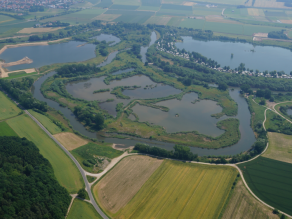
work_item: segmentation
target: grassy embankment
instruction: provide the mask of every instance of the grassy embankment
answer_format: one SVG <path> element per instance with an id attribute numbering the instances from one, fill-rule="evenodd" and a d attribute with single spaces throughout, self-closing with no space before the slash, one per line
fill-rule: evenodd
<path id="1" fill-rule="evenodd" d="M 100 199 L 102 198 L 96 190 L 103 182 L 106 179 L 107 175 L 94 187 L 94 194 L 99 203 L 106 212 L 113 218 L 150 218 L 154 217 L 159 218 L 192 218 L 195 214 L 197 218 L 217 218 L 226 202 L 237 173 L 236 169 L 231 167 L 215 166 L 211 166 L 164 160 L 162 164 L 158 168 L 129 202 L 125 203 L 125 207 L 121 206 L 115 213 L 110 211 L 110 205 L 102 205 Z M 127 172 L 131 171 L 135 166 L 128 165 L 120 171 Z M 133 180 L 138 181 L 141 179 L 137 177 Z M 115 167 L 119 168 L 120 163 Z"/>
<path id="2" fill-rule="evenodd" d="M 112 144 L 106 143 L 100 143 L 96 144 L 90 142 L 90 143 L 75 149 L 71 151 L 71 152 L 76 159 L 77 159 L 80 164 L 86 171 L 95 173 L 100 172 L 104 169 L 101 168 L 97 166 L 100 166 L 97 164 L 102 164 L 104 159 L 105 159 L 109 162 L 111 161 L 110 160 L 121 155 L 124 152 L 116 150 L 112 148 Z"/>
<path id="3" fill-rule="evenodd" d="M 292 163 L 292 136 L 279 133 L 275 133 L 269 132 L 268 135 L 269 142 L 269 146 L 267 150 L 262 156 L 265 157 L 272 159 L 289 163 Z"/>
<path id="4" fill-rule="evenodd" d="M 7 122 L 10 127 L 21 137 L 25 137 L 30 141 L 34 142 L 39 149 L 41 154 L 46 158 L 47 158 L 53 167 L 55 175 L 60 184 L 66 188 L 70 193 L 75 193 L 85 185 L 80 174 L 76 166 L 60 147 L 56 145 L 54 141 L 50 138 L 46 134 L 28 115 L 23 115 L 18 117 L 10 119 Z"/>
<path id="5" fill-rule="evenodd" d="M 6 95 L 0 91 L 0 121 L 6 119 L 13 117 L 19 114 L 21 111 L 16 105 L 16 104 L 12 102 L 12 101 L 8 99 Z"/>
<path id="6" fill-rule="evenodd" d="M 238 166 L 242 171 L 245 179 L 249 187 L 254 193 L 258 197 L 263 201 L 268 204 L 288 214 L 292 215 L 292 195 L 291 197 L 292 180 L 291 176 L 292 164 L 279 161 L 267 158 L 261 156 L 256 159 L 246 163 L 240 164 Z"/>
<path id="7" fill-rule="evenodd" d="M 101 219 L 103 218 L 99 215 L 91 204 L 84 201 L 80 200 L 76 198 L 73 202 L 72 206 L 69 213 L 67 217 L 67 219 L 83 219 L 81 218 L 88 219 Z"/>
<path id="8" fill-rule="evenodd" d="M 2 122 L 0 122 L 0 136 L 18 136 L 12 128 L 4 121 Z"/>
<path id="9" fill-rule="evenodd" d="M 222 219 L 232 219 L 236 218 L 247 219 L 253 218 L 262 219 L 279 219 L 278 215 L 272 213 L 272 210 L 255 199 L 248 191 L 243 183 L 241 179 L 239 179 L 231 195 L 230 196 L 228 203 L 222 213 Z"/>

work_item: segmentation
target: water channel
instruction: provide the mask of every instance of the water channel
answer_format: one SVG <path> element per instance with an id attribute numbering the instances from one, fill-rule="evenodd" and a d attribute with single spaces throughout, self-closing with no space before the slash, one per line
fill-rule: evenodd
<path id="1" fill-rule="evenodd" d="M 111 35 L 107 34 L 100 34 L 100 35 L 93 37 L 90 39 L 95 39 L 99 41 L 106 41 L 106 43 L 112 42 L 108 45 L 111 46 L 112 46 L 120 42 L 121 40 L 117 37 L 110 34 Z"/>
<path id="2" fill-rule="evenodd" d="M 189 52 L 197 52 L 208 58 L 210 58 L 218 62 L 222 66 L 229 66 L 233 69 L 238 67 L 240 63 L 245 63 L 246 68 L 253 69 L 254 71 L 257 69 L 262 72 L 266 70 L 271 71 L 275 70 L 278 71 L 285 71 L 286 74 L 289 74 L 292 69 L 292 52 L 291 50 L 278 47 L 266 46 L 255 46 L 248 43 L 212 41 L 208 41 L 196 40 L 188 36 L 183 38 L 183 42 L 179 42 L 175 43 L 176 47 L 180 49 L 184 49 Z M 230 57 L 233 52 L 233 58 Z"/>

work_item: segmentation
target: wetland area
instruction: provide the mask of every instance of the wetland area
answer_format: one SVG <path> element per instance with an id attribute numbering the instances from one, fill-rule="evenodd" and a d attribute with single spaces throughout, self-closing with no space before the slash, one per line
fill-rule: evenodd
<path id="1" fill-rule="evenodd" d="M 195 131 L 199 133 L 214 137 L 218 137 L 225 132 L 217 127 L 216 123 L 227 118 L 237 118 L 240 122 L 239 128 L 241 135 L 240 140 L 232 146 L 219 149 L 206 149 L 194 147 L 190 147 L 191 151 L 199 155 L 234 155 L 244 151 L 248 150 L 255 141 L 255 137 L 250 125 L 250 119 L 251 117 L 246 100 L 240 94 L 238 89 L 233 89 L 228 91 L 231 97 L 238 105 L 238 114 L 234 117 L 230 117 L 224 116 L 218 119 L 210 115 L 222 112 L 222 107 L 215 102 L 210 100 L 198 100 L 198 94 L 193 92 L 184 94 L 181 100 L 175 99 L 166 100 L 156 103 L 156 105 L 166 107 L 170 110 L 167 112 L 137 104 L 132 108 L 134 113 L 139 117 L 139 122 L 146 122 L 164 127 L 167 133 Z M 109 85 L 104 83 L 105 76 L 93 78 L 87 80 L 71 82 L 65 85 L 67 91 L 74 97 L 84 99 L 89 101 L 98 100 L 101 108 L 107 110 L 109 114 L 116 116 L 115 106 L 119 103 L 123 103 L 125 106 L 133 100 L 138 99 L 142 100 L 161 97 L 165 97 L 181 93 L 182 91 L 171 86 L 160 83 L 156 83 L 145 75 L 137 75 L 119 80 L 110 81 Z M 57 73 L 51 72 L 41 77 L 34 84 L 32 91 L 35 98 L 46 102 L 51 107 L 61 111 L 70 122 L 74 129 L 84 135 L 91 138 L 96 138 L 110 143 L 123 144 L 127 146 L 132 146 L 139 142 L 157 146 L 168 150 L 172 150 L 175 144 L 146 139 L 131 137 L 128 139 L 106 138 L 102 137 L 98 134 L 87 131 L 83 125 L 77 121 L 74 115 L 70 109 L 62 107 L 56 102 L 48 99 L 43 96 L 40 90 L 43 83 L 46 79 Z M 53 57 L 57 50 L 64 51 L 73 55 L 68 57 L 64 55 L 57 60 L 60 63 L 76 61 L 83 61 L 95 57 L 94 49 L 94 45 L 88 44 L 80 47 L 76 47 L 82 43 L 74 41 L 71 42 L 46 46 L 48 57 Z M 134 86 L 138 87 L 134 89 L 125 89 L 122 93 L 130 98 L 128 99 L 119 99 L 114 95 L 109 92 L 117 86 Z M 33 53 L 36 58 L 41 52 L 37 46 L 15 48 L 22 52 L 19 56 L 28 56 L 29 53 Z M 97 66 L 101 67 L 111 63 L 119 52 L 116 51 L 111 53 L 105 61 Z M 55 63 L 54 58 L 45 63 L 34 61 L 34 67 Z M 120 70 L 112 73 L 114 75 L 121 74 L 133 71 L 135 69 Z M 142 47 L 141 51 L 142 61 L 147 51 L 148 47 Z M 157 35 L 153 32 L 151 37 L 150 47 L 155 41 Z M 109 89 L 109 91 L 94 94 L 93 91 L 103 89 Z M 106 42 L 120 43 L 114 37 Z M 0 58 L 5 56 L 11 53 L 9 48 Z M 132 113 L 128 119 L 135 119 Z M 112 102 L 105 102 L 110 98 Z M 103 40 L 107 37 L 101 35 Z M 66 48 L 63 50 L 59 49 L 62 47 Z M 18 65 L 19 69 L 24 67 Z"/>

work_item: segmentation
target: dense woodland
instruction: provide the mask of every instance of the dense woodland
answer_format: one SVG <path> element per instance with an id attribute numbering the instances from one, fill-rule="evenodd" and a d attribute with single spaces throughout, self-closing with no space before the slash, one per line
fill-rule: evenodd
<path id="1" fill-rule="evenodd" d="M 273 31 L 268 33 L 268 37 L 270 38 L 281 39 L 289 39 L 288 36 L 283 32 L 286 30 L 281 30 L 283 31 Z"/>
<path id="2" fill-rule="evenodd" d="M 49 161 L 40 154 L 38 148 L 31 142 L 24 138 L 14 137 L 0 137 L 0 203 L 0 218 L 39 219 L 58 219 L 64 218 L 67 212 L 71 199 L 66 189 L 60 186 L 54 175 L 53 169 Z"/>
<path id="3" fill-rule="evenodd" d="M 71 65 L 65 65 L 57 69 L 56 71 L 58 75 L 56 75 L 56 78 L 59 74 L 59 76 L 64 77 L 73 77 L 86 75 L 93 74 L 99 72 L 100 72 L 100 68 L 95 65 L 86 64 L 88 65 L 80 64 L 73 64 Z"/>
<path id="4" fill-rule="evenodd" d="M 101 114 L 96 114 L 92 112 L 91 112 L 90 108 L 83 108 L 79 106 L 76 106 L 73 112 L 77 119 L 82 122 L 86 124 L 85 125 L 90 127 L 91 129 L 96 130 L 100 130 L 104 128 L 104 116 Z"/>
<path id="5" fill-rule="evenodd" d="M 40 100 L 35 99 L 30 91 L 30 89 L 34 82 L 33 78 L 27 77 L 25 77 L 20 80 L 16 80 L 16 79 L 10 81 L 8 80 L 0 80 L 0 87 L 1 87 L 10 95 L 24 107 L 27 109 L 37 109 L 46 112 L 48 108 L 46 102 L 38 101 Z"/>

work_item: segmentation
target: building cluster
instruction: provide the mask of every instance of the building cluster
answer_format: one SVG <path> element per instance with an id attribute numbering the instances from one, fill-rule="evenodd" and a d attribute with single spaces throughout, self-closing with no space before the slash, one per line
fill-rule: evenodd
<path id="1" fill-rule="evenodd" d="M 23 11 L 27 11 L 36 6 L 47 8 L 57 8 L 64 9 L 68 7 L 68 5 L 72 5 L 74 3 L 73 0 L 0 0 L 0 10 L 4 10 Z"/>
<path id="2" fill-rule="evenodd" d="M 223 68 L 218 65 L 215 67 L 210 66 L 206 63 L 202 62 L 201 60 L 192 58 L 192 54 L 184 50 L 180 50 L 176 48 L 175 43 L 176 42 L 170 42 L 169 40 L 165 40 L 163 36 L 163 38 L 157 42 L 156 47 L 157 50 L 176 56 L 189 60 L 190 60 L 198 64 L 203 65 L 209 68 L 222 72 L 235 73 L 239 74 L 238 73 L 251 76 L 257 76 L 275 78 L 287 78 L 292 79 L 292 74 L 288 75 L 284 72 L 275 72 L 277 71 L 269 72 L 266 71 L 264 72 L 255 71 L 247 69 L 240 71 L 236 68 L 237 69 L 232 69 L 228 66 L 223 67 Z M 171 34 L 167 33 L 167 38 L 173 39 L 175 38 L 175 34 Z"/>

